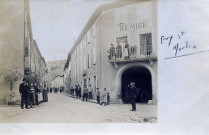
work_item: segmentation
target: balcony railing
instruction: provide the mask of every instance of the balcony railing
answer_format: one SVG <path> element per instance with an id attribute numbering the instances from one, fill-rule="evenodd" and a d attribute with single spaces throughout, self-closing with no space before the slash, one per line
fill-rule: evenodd
<path id="1" fill-rule="evenodd" d="M 143 57 L 150 57 L 152 53 L 152 45 L 143 45 L 145 46 L 140 46 L 140 58 Z"/>
<path id="2" fill-rule="evenodd" d="M 109 56 L 108 57 L 110 62 L 125 61 L 137 60 L 144 59 L 144 60 L 149 59 L 153 57 L 154 57 L 153 54 L 153 50 L 152 45 L 143 45 L 145 46 L 140 46 L 139 50 L 136 46 L 130 46 L 127 48 L 118 48 L 120 49 L 116 48 L 115 52 L 112 48 L 113 51 L 111 52 L 109 52 Z"/>

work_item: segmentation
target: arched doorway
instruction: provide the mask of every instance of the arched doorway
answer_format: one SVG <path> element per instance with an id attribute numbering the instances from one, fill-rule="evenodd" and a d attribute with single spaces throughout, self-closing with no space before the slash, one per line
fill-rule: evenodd
<path id="1" fill-rule="evenodd" d="M 128 92 L 128 86 L 132 80 L 133 81 L 135 82 L 135 86 L 141 91 L 138 94 L 136 101 L 136 102 L 141 103 L 146 103 L 149 101 L 147 100 L 152 100 L 152 79 L 151 74 L 148 69 L 144 68 L 146 67 L 134 66 L 136 67 L 131 67 L 127 69 L 123 72 L 121 80 L 122 90 L 121 94 L 123 103 L 129 103 L 130 101 L 129 95 Z"/>

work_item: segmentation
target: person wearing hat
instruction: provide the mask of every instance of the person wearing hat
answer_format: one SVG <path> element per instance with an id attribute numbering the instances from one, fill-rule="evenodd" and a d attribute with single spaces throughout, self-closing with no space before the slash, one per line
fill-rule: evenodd
<path id="1" fill-rule="evenodd" d="M 96 88 L 96 94 L 97 100 L 97 104 L 100 104 L 100 93 L 99 88 Z"/>
<path id="2" fill-rule="evenodd" d="M 31 109 L 29 108 L 28 107 L 28 100 L 29 92 L 29 88 L 26 82 L 26 80 L 24 77 L 23 80 L 21 81 L 23 81 L 19 86 L 19 90 L 21 97 L 21 109 L 24 109 L 24 104 L 25 106 L 26 109 Z"/>
<path id="3" fill-rule="evenodd" d="M 138 90 L 137 89 L 135 85 L 135 82 L 130 81 L 132 82 L 128 85 L 128 90 L 129 96 L 131 100 L 132 110 L 129 111 L 136 111 L 136 99 Z"/>

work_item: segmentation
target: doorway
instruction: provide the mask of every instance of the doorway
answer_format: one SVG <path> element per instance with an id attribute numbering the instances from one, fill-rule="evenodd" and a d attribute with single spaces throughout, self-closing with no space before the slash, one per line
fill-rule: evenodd
<path id="1" fill-rule="evenodd" d="M 132 67 L 127 69 L 123 72 L 121 80 L 122 90 L 121 94 L 123 103 L 130 103 L 130 100 L 128 90 L 128 85 L 129 85 L 131 81 L 135 82 L 135 86 L 137 87 L 139 91 L 137 95 L 136 102 L 139 103 L 146 103 L 149 101 L 147 100 L 152 100 L 152 79 L 151 74 L 148 69 L 147 69 L 144 67 L 135 66 L 137 67 Z"/>

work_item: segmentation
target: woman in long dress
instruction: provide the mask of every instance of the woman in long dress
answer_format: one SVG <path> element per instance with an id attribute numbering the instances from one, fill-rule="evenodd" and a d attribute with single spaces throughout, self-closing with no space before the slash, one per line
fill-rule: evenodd
<path id="1" fill-rule="evenodd" d="M 103 102 L 106 107 L 107 103 L 107 99 L 108 91 L 107 93 L 106 88 L 104 88 L 104 90 L 102 94 L 102 103 L 101 101 L 100 105 L 103 105 Z"/>

